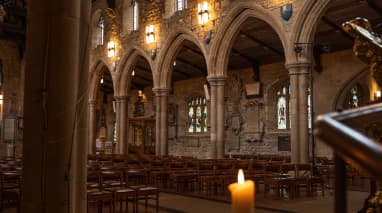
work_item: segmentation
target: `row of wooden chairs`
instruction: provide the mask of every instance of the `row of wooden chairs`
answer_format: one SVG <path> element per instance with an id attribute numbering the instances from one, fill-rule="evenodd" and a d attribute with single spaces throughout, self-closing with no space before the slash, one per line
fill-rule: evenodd
<path id="1" fill-rule="evenodd" d="M 128 180 L 128 175 L 125 170 L 117 169 L 113 169 L 111 170 L 88 170 L 87 183 L 87 188 L 88 210 L 90 204 L 95 203 L 98 209 L 103 209 L 104 204 L 109 204 L 109 212 L 116 212 L 116 207 L 119 206 L 119 212 L 122 212 L 125 208 L 125 212 L 129 211 L 128 203 L 133 201 L 133 212 L 139 212 L 138 208 L 139 200 L 144 200 L 146 211 L 148 207 L 148 200 L 155 200 L 156 204 L 156 213 L 159 209 L 159 190 L 158 188 L 146 185 L 141 185 L 131 184 Z M 123 203 L 126 204 L 124 209 L 123 207 Z"/>

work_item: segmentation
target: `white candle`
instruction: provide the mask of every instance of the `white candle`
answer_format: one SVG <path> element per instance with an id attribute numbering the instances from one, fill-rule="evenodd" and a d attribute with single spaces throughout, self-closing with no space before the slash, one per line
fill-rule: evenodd
<path id="1" fill-rule="evenodd" d="M 238 173 L 238 183 L 233 183 L 229 185 L 229 189 L 231 193 L 232 207 L 232 213 L 254 213 L 254 205 L 255 185 L 253 181 L 249 180 L 244 181 L 244 176 L 243 171 L 241 168 Z"/>

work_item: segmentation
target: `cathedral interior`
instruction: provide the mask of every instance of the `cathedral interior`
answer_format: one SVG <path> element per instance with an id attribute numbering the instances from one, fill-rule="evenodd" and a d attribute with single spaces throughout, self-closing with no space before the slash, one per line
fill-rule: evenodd
<path id="1" fill-rule="evenodd" d="M 377 0 L 105 0 L 0 0 L 0 212 L 15 213 L 76 212 L 230 212 L 234 213 L 289 212 L 382 212 L 382 145 L 382 12 L 382 2 Z"/>

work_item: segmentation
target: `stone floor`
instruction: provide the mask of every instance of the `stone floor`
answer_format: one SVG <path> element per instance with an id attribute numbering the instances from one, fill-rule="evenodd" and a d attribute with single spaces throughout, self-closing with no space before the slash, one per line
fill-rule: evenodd
<path id="1" fill-rule="evenodd" d="M 304 196 L 293 199 L 264 197 L 263 194 L 257 194 L 256 201 L 256 213 L 269 213 L 273 212 L 288 213 L 321 213 L 325 212 L 326 213 L 334 212 L 333 208 L 334 204 L 332 193 L 328 193 L 324 196 L 318 196 L 311 197 Z M 186 196 L 170 193 L 160 193 L 160 213 L 226 213 L 230 213 L 230 206 L 229 202 L 219 200 L 214 200 L 210 198 L 203 199 L 192 196 Z M 362 206 L 364 201 L 368 194 L 367 192 L 353 191 L 348 191 L 348 212 L 356 213 Z M 155 212 L 155 210 L 153 202 L 149 202 L 148 212 L 151 213 Z M 5 213 L 15 213 L 15 209 L 8 209 L 2 212 Z M 141 212 L 146 212 L 142 202 L 139 208 Z M 95 208 L 91 208 L 89 213 L 95 213 L 97 212 Z M 108 213 L 106 207 L 103 212 Z"/>
<path id="2" fill-rule="evenodd" d="M 264 196 L 264 188 L 262 187 L 257 188 L 256 195 L 256 201 L 255 205 L 256 209 L 255 213 L 269 213 L 273 212 L 288 213 L 329 213 L 334 212 L 334 202 L 333 187 L 331 183 L 325 190 L 325 196 L 322 196 L 321 191 L 317 191 L 315 195 L 308 195 L 302 190 L 296 198 L 288 198 L 286 192 L 284 193 L 284 197 L 276 197 L 275 193 L 271 192 Z M 212 196 L 204 194 L 194 193 L 187 193 L 187 195 L 169 191 L 160 193 L 159 210 L 160 213 L 230 213 L 230 196 L 228 192 L 221 196 Z M 348 184 L 347 200 L 349 213 L 356 213 L 361 209 L 368 194 L 369 185 L 367 179 L 353 184 Z M 154 202 L 149 202 L 148 210 L 147 212 L 151 213 L 155 212 Z M 9 208 L 0 213 L 16 213 L 15 209 Z M 146 212 L 142 201 L 139 207 L 139 212 Z M 97 213 L 96 207 L 91 207 L 89 213 Z M 109 213 L 108 208 L 104 208 L 104 213 Z M 130 206 L 130 212 L 132 212 L 131 205 Z"/>

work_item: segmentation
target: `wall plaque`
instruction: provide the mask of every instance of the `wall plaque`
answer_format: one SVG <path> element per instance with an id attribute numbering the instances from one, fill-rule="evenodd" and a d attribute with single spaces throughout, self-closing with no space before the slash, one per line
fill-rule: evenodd
<path id="1" fill-rule="evenodd" d="M 291 151 L 291 144 L 290 137 L 289 135 L 287 136 L 278 136 L 278 151 Z"/>

